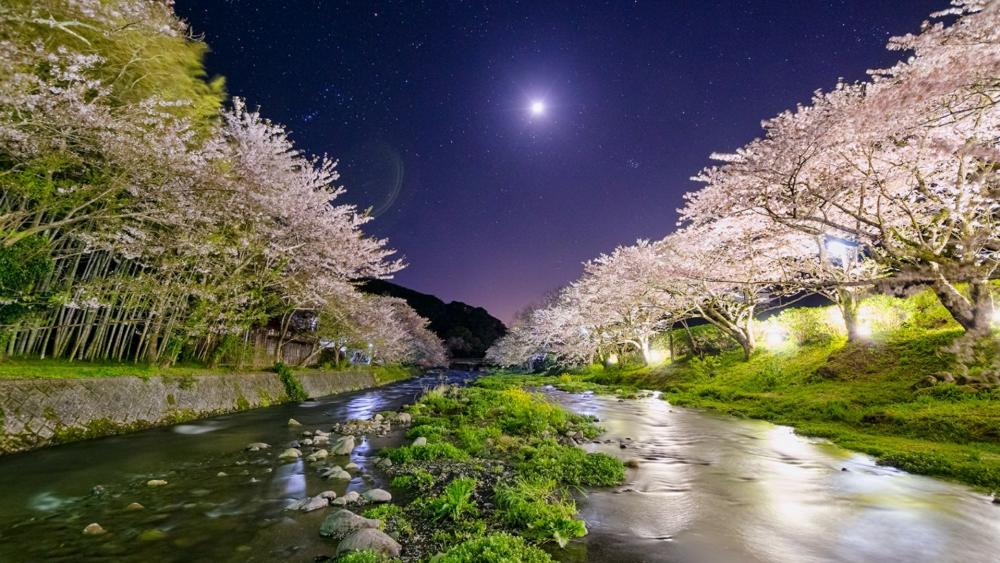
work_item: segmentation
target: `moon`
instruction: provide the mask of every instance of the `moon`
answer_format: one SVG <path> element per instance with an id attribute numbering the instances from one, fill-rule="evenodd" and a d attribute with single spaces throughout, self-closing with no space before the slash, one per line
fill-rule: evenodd
<path id="1" fill-rule="evenodd" d="M 534 100 L 530 105 L 530 113 L 534 116 L 540 116 L 545 113 L 546 107 L 544 101 L 540 100 Z"/>

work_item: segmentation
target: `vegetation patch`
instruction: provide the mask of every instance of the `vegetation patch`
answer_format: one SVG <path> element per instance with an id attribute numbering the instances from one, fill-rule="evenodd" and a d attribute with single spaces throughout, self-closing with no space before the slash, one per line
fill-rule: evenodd
<path id="1" fill-rule="evenodd" d="M 615 485 L 622 482 L 625 470 L 621 462 L 607 455 L 588 453 L 576 446 L 573 437 L 592 438 L 601 432 L 591 419 L 567 411 L 536 394 L 491 380 L 488 387 L 437 387 L 408 409 L 415 420 L 408 437 L 426 439 L 426 445 L 409 445 L 385 451 L 382 456 L 391 461 L 392 486 L 404 504 L 391 508 L 378 507 L 365 515 L 383 519 L 387 532 L 403 544 L 407 557 L 451 562 L 508 561 L 552 561 L 537 545 L 549 543 L 564 546 L 568 541 L 586 534 L 586 524 L 576 517 L 576 506 L 570 496 L 570 487 Z"/>

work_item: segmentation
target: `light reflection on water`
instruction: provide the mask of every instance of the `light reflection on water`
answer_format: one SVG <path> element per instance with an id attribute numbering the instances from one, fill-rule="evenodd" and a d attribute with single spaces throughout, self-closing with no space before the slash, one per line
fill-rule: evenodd
<path id="1" fill-rule="evenodd" d="M 1000 508 L 992 505 L 989 498 L 961 486 L 876 465 L 870 457 L 796 435 L 791 429 L 759 421 L 735 419 L 674 407 L 659 398 L 620 402 L 616 398 L 586 394 L 568 394 L 548 389 L 547 393 L 579 413 L 597 415 L 608 432 L 585 448 L 626 459 L 642 459 L 639 469 L 629 470 L 626 484 L 613 490 L 594 490 L 577 501 L 591 534 L 556 556 L 565 561 L 692 561 L 758 561 L 762 562 L 843 561 L 969 562 L 996 561 L 1000 548 Z"/>

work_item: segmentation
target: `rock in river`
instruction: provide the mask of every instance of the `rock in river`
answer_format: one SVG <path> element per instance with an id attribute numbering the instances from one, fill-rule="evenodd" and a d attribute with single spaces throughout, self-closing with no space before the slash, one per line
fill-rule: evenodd
<path id="1" fill-rule="evenodd" d="M 379 520 L 365 518 L 345 509 L 339 509 L 334 512 L 325 518 L 320 529 L 320 535 L 324 537 L 331 537 L 336 539 L 340 539 L 352 534 L 359 530 L 373 528 L 378 528 L 381 524 Z"/>
<path id="2" fill-rule="evenodd" d="M 420 436 L 413 441 L 412 446 L 415 447 L 422 447 L 427 445 L 427 441 L 426 437 Z"/>
<path id="3" fill-rule="evenodd" d="M 158 487 L 167 485 L 169 483 L 165 480 L 157 479 L 153 479 L 146 482 L 146 485 L 150 487 Z"/>
<path id="4" fill-rule="evenodd" d="M 342 540 L 338 546 L 336 552 L 338 556 L 351 551 L 373 550 L 394 558 L 399 555 L 401 550 L 401 546 L 387 534 L 376 528 L 364 528 L 353 533 Z"/>
<path id="5" fill-rule="evenodd" d="M 375 488 L 377 489 L 372 489 L 365 492 L 361 495 L 364 499 L 370 502 L 390 502 L 392 498 L 391 494 L 385 490 Z"/>
<path id="6" fill-rule="evenodd" d="M 290 427 L 294 427 L 301 426 L 302 424 L 293 418 L 289 418 L 287 425 Z"/>
<path id="7" fill-rule="evenodd" d="M 133 502 L 126 506 L 125 510 L 130 511 L 137 511 L 144 510 L 145 507 L 141 504 L 136 502 Z"/>
<path id="8" fill-rule="evenodd" d="M 300 458 L 302 454 L 300 450 L 295 448 L 288 448 L 279 455 L 279 459 L 288 460 Z"/>
<path id="9" fill-rule="evenodd" d="M 337 455 L 348 455 L 355 449 L 355 441 L 353 436 L 345 436 L 338 439 L 334 445 L 330 449 L 332 454 Z"/>
<path id="10" fill-rule="evenodd" d="M 84 528 L 83 533 L 87 535 L 101 535 L 107 533 L 105 529 L 97 523 L 91 523 Z"/>
<path id="11" fill-rule="evenodd" d="M 303 512 L 309 512 L 325 508 L 329 506 L 329 499 L 321 495 L 319 495 L 310 499 L 299 508 Z"/>

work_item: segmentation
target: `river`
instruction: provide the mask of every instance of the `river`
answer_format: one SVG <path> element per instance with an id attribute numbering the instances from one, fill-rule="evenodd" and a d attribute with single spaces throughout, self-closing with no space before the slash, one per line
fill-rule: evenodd
<path id="1" fill-rule="evenodd" d="M 580 492 L 578 504 L 591 534 L 554 554 L 564 561 L 789 562 L 830 561 L 983 562 L 1000 560 L 1000 507 L 968 488 L 875 465 L 870 458 L 795 435 L 789 428 L 673 407 L 657 397 L 620 402 L 613 397 L 564 393 L 549 389 L 544 392 L 574 411 L 599 417 L 608 432 L 586 448 L 640 462 L 620 488 Z M 400 441 L 399 433 L 362 442 L 350 458 L 367 474 L 333 486 L 297 462 L 278 464 L 271 455 L 245 453 L 248 442 L 268 442 L 280 451 L 302 428 L 288 428 L 287 420 L 294 417 L 306 428 L 327 427 L 335 421 L 366 417 L 413 402 L 423 390 L 440 382 L 465 383 L 472 374 L 455 371 L 295 405 L 288 404 L 127 435 L 76 443 L 0 458 L 0 562 L 183 561 L 314 561 L 332 553 L 332 545 L 316 534 L 325 511 L 304 514 L 282 510 L 292 500 L 331 489 L 339 493 L 385 485 L 368 469 L 372 452 Z M 95 521 L 110 532 L 101 536 L 83 536 L 82 529 Z M 165 487 L 147 487 L 148 479 L 167 480 Z M 133 501 L 145 505 L 144 511 L 124 510 Z"/>

